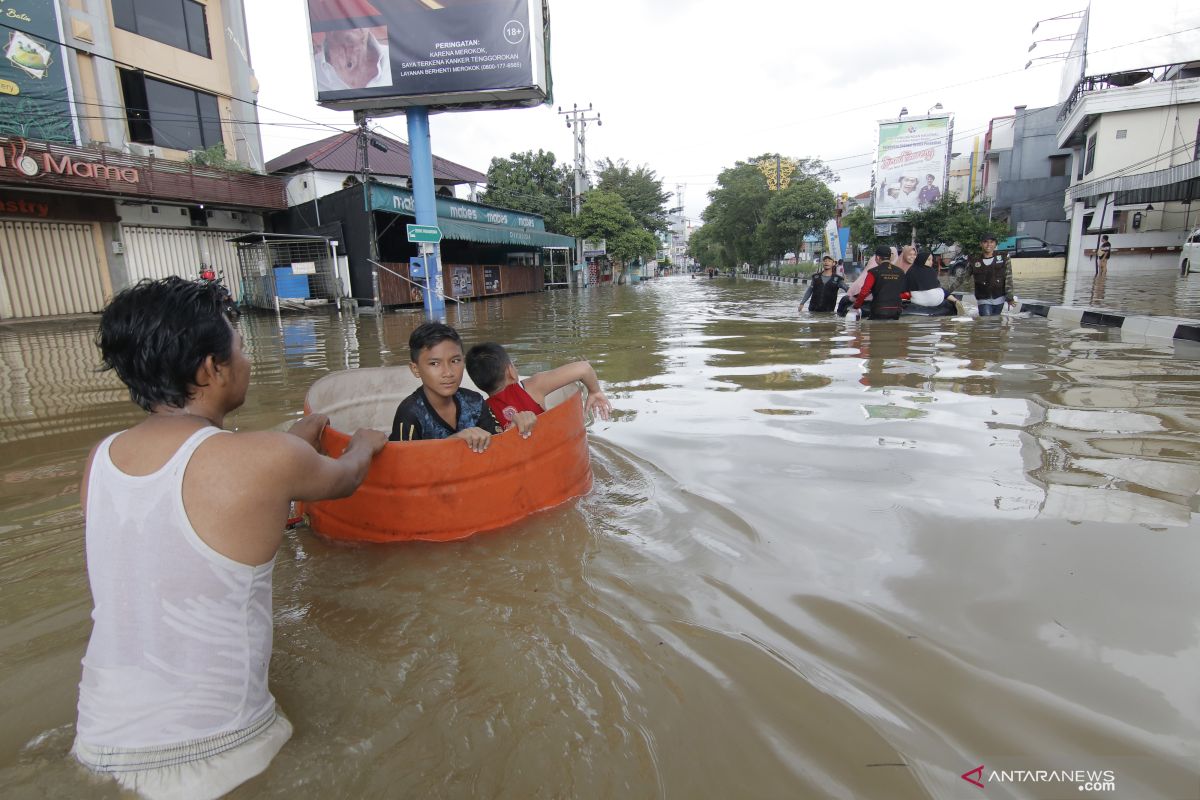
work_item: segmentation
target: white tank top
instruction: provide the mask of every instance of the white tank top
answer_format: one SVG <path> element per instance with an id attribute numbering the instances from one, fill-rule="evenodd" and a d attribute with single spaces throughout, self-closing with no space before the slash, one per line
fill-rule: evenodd
<path id="1" fill-rule="evenodd" d="M 87 567 L 94 604 L 94 626 L 84 659 L 78 709 L 77 737 L 91 746 L 135 748 L 174 744 L 242 729 L 275 712 L 275 702 L 266 685 L 272 649 L 272 574 L 274 561 L 258 566 L 244 565 L 216 552 L 198 537 L 184 511 L 181 481 L 192 454 L 208 438 L 224 431 L 208 426 L 189 437 L 162 468 L 147 476 L 129 476 L 115 467 L 108 452 L 116 433 L 98 447 L 89 476 L 85 532 Z"/>

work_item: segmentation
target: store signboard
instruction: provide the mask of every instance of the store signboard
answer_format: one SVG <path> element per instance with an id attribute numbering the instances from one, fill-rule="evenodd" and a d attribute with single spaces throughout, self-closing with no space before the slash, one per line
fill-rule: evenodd
<path id="1" fill-rule="evenodd" d="M 390 110 L 423 105 L 434 110 L 531 107 L 550 102 L 548 0 L 307 0 L 311 49 L 318 104 L 335 109 Z"/>
<path id="2" fill-rule="evenodd" d="M 4 25 L 0 30 L 0 110 L 0 135 L 60 143 L 76 144 L 76 131 L 70 99 L 66 58 L 62 45 L 56 3 L 52 0 L 3 0 L 0 4 L 0 12 Z"/>

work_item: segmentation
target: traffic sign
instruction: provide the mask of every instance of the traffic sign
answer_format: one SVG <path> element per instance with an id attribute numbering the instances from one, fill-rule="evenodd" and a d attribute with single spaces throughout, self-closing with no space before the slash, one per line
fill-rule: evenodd
<path id="1" fill-rule="evenodd" d="M 412 242 L 436 243 L 440 242 L 442 235 L 440 228 L 436 226 L 409 224 L 407 226 L 407 241 Z"/>

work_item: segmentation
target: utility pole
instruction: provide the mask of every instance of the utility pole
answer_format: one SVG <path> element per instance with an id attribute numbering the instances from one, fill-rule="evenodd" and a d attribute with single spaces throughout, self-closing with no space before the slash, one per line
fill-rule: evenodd
<path id="1" fill-rule="evenodd" d="M 566 124 L 573 134 L 574 148 L 574 189 L 572 207 L 572 216 L 578 217 L 581 210 L 582 195 L 587 188 L 586 129 L 588 122 L 596 122 L 597 126 L 603 125 L 598 111 L 593 118 L 586 115 L 593 110 L 589 102 L 587 109 L 581 109 L 574 103 L 572 109 L 565 111 L 559 106 L 558 113 L 567 117 Z M 577 239 L 577 264 L 585 265 L 582 239 Z M 587 284 L 587 274 L 584 266 L 582 273 L 583 286 Z"/>
<path id="2" fill-rule="evenodd" d="M 358 162 L 361 170 L 360 175 L 368 226 L 368 257 L 371 262 L 379 262 L 379 253 L 370 186 L 369 149 L 370 134 L 368 128 L 368 113 L 364 111 L 355 111 L 355 121 L 359 124 L 358 147 Z M 377 267 L 371 264 L 373 313 L 378 314 L 382 313 L 382 308 Z"/>
<path id="3" fill-rule="evenodd" d="M 685 184 L 676 183 L 676 199 L 678 210 L 678 214 L 677 221 L 680 238 L 685 240 L 681 253 L 672 251 L 673 261 L 672 267 L 676 266 L 674 262 L 676 257 L 681 265 L 686 262 L 686 218 L 684 215 L 684 194 Z"/>

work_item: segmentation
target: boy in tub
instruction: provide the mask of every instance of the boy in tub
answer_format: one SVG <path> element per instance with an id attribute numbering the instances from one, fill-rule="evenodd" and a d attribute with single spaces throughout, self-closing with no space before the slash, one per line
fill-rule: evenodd
<path id="1" fill-rule="evenodd" d="M 586 411 L 595 413 L 607 421 L 611 411 L 610 403 L 600 387 L 595 371 L 587 361 L 576 361 L 548 371 L 537 373 L 521 382 L 515 366 L 502 345 L 490 342 L 476 345 L 467 353 L 466 368 L 474 383 L 489 395 L 487 402 L 496 420 L 506 429 L 515 424 L 522 437 L 528 437 L 536 421 L 536 415 L 545 411 L 545 399 L 547 395 L 576 381 L 581 381 L 587 389 Z"/>
<path id="2" fill-rule="evenodd" d="M 440 323 L 424 323 L 414 330 L 409 339 L 411 370 L 422 382 L 421 386 L 401 402 L 396 411 L 389 441 L 404 441 L 453 438 L 463 439 L 473 452 L 482 453 L 487 449 L 492 435 L 501 431 L 483 397 L 476 392 L 461 387 L 464 368 L 463 346 L 459 334 L 450 326 Z"/>

